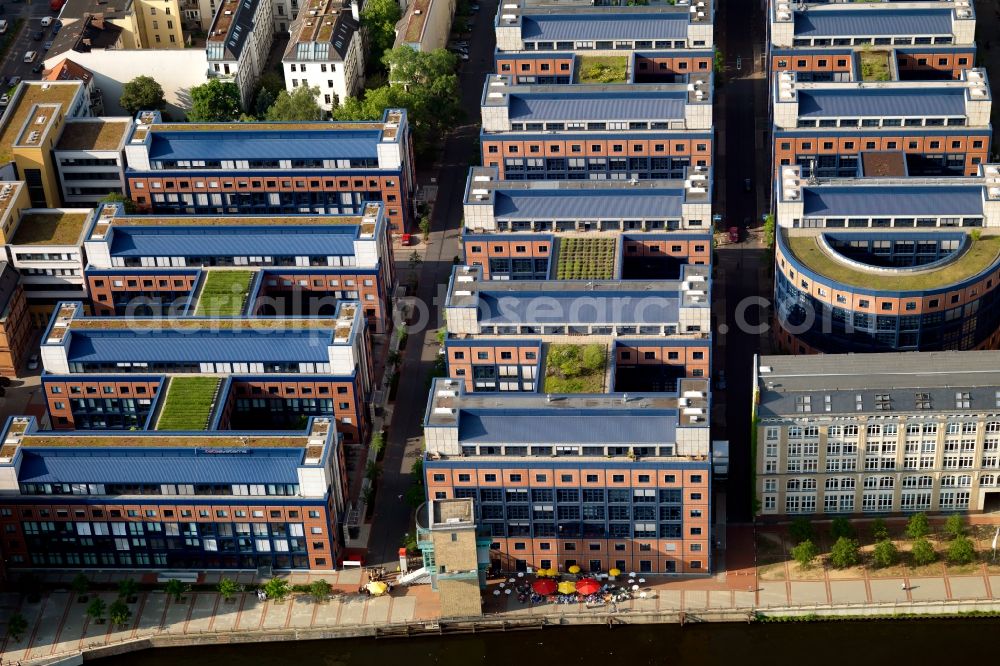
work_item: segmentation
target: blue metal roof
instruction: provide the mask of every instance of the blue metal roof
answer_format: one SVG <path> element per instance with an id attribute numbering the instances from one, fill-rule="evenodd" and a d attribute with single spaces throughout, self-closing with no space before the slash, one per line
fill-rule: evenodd
<path id="1" fill-rule="evenodd" d="M 537 41 L 608 40 L 686 40 L 689 21 L 687 15 L 679 12 L 665 13 L 629 13 L 529 15 L 522 17 L 522 40 Z"/>
<path id="2" fill-rule="evenodd" d="M 329 363 L 328 347 L 331 342 L 331 332 L 318 329 L 312 330 L 229 330 L 185 332 L 179 331 L 89 331 L 73 330 L 67 357 L 70 363 L 105 363 L 128 362 L 176 363 L 225 362 L 241 363 L 260 362 L 316 362 Z"/>
<path id="3" fill-rule="evenodd" d="M 494 292 L 482 291 L 480 295 L 480 324 L 585 324 L 616 323 L 640 325 L 645 324 L 655 325 L 677 323 L 679 306 L 677 292 L 617 292 L 612 294 L 597 292 Z"/>
<path id="4" fill-rule="evenodd" d="M 357 235 L 358 228 L 352 225 L 338 226 L 333 225 L 290 228 L 277 226 L 159 228 L 114 228 L 110 254 L 114 256 L 206 256 L 263 255 L 267 256 L 286 255 L 302 256 L 317 255 L 354 255 L 353 242 Z"/>
<path id="5" fill-rule="evenodd" d="M 345 130 L 323 129 L 322 124 L 317 124 L 317 129 L 308 131 L 281 130 L 253 130 L 251 125 L 239 129 L 220 131 L 158 131 L 153 134 L 149 149 L 149 159 L 154 160 L 292 159 L 328 159 L 377 158 L 377 146 L 381 138 L 379 130 Z"/>
<path id="6" fill-rule="evenodd" d="M 640 189 L 629 190 L 625 184 L 620 191 L 602 190 L 495 191 L 494 214 L 499 219 L 537 219 L 566 220 L 607 218 L 622 219 L 662 218 L 680 217 L 684 191 L 679 188 L 671 190 L 665 189 L 650 190 Z"/>
<path id="7" fill-rule="evenodd" d="M 869 10 L 825 10 L 795 12 L 794 23 L 794 33 L 795 37 L 878 36 L 948 35 L 952 33 L 952 9 L 882 9 Z"/>
<path id="8" fill-rule="evenodd" d="M 24 450 L 18 480 L 25 483 L 190 483 L 194 484 L 257 483 L 298 483 L 297 469 L 302 458 L 301 449 L 289 449 L 285 455 L 266 455 L 254 450 L 238 454 L 199 454 L 195 452 L 185 455 L 179 451 L 138 449 L 94 449 L 71 453 L 49 449 Z"/>
<path id="9" fill-rule="evenodd" d="M 594 92 L 541 93 L 537 94 L 525 93 L 511 94 L 508 114 L 510 120 L 536 121 L 552 120 L 593 121 L 683 119 L 687 95 L 687 91 L 665 92 L 643 92 L 630 88 L 626 91 L 624 86 L 621 91 Z"/>
<path id="10" fill-rule="evenodd" d="M 799 108 L 798 113 L 800 117 L 824 117 L 857 116 L 875 117 L 898 116 L 965 116 L 965 90 L 961 88 L 886 89 L 872 88 L 842 88 L 830 90 L 798 90 Z"/>
<path id="11" fill-rule="evenodd" d="M 655 444 L 674 442 L 677 417 L 676 410 L 609 410 L 605 409 L 583 410 L 510 409 L 484 410 L 462 409 L 459 420 L 459 441 L 463 444 L 516 444 L 520 443 L 541 444 L 609 443 L 613 442 Z"/>
<path id="12" fill-rule="evenodd" d="M 803 191 L 804 214 L 816 216 L 836 216 L 949 215 L 981 215 L 983 211 L 982 188 L 978 186 L 887 186 L 858 187 L 838 186 L 807 188 Z"/>

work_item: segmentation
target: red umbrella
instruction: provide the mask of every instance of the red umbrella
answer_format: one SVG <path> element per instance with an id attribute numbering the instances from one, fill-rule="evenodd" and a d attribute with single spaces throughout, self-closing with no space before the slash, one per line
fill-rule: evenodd
<path id="1" fill-rule="evenodd" d="M 532 585 L 532 589 L 538 594 L 544 596 L 554 594 L 557 588 L 557 582 L 553 579 L 548 578 L 546 579 L 537 579 Z"/>
<path id="2" fill-rule="evenodd" d="M 576 586 L 577 592 L 584 595 L 590 595 L 597 592 L 602 588 L 599 582 L 591 578 L 586 578 L 577 581 Z"/>

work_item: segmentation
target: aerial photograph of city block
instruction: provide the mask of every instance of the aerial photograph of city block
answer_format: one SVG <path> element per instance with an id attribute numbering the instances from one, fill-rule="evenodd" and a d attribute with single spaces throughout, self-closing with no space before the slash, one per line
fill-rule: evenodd
<path id="1" fill-rule="evenodd" d="M 4 0 L 0 15 L 0 665 L 176 666 L 567 664 L 830 664 L 938 663 L 1000 628 L 1000 151 L 993 149 L 991 72 L 1000 71 L 1000 0 Z"/>

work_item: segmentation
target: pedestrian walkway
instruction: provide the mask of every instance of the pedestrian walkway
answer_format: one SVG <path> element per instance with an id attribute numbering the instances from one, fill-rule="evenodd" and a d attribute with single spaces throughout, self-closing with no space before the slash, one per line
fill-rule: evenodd
<path id="1" fill-rule="evenodd" d="M 98 647 L 161 635 L 189 635 L 273 630 L 330 628 L 415 622 L 438 619 L 440 611 L 437 596 L 428 586 L 397 588 L 383 597 L 368 597 L 357 593 L 363 576 L 361 570 L 353 569 L 319 575 L 303 573 L 288 577 L 289 584 L 305 584 L 322 578 L 331 584 L 333 591 L 328 599 L 316 602 L 311 595 L 292 595 L 281 601 L 259 599 L 255 591 L 237 594 L 228 602 L 215 592 L 189 592 L 178 602 L 162 591 L 141 592 L 133 603 L 128 604 L 132 614 L 126 626 L 113 626 L 109 621 L 99 624 L 87 617 L 86 609 L 91 599 L 99 596 L 109 607 L 117 598 L 117 593 L 109 591 L 93 592 L 86 603 L 79 602 L 76 593 L 58 590 L 44 595 L 38 601 L 21 603 L 18 594 L 0 594 L 0 630 L 5 636 L 8 619 L 17 611 L 25 618 L 28 628 L 17 642 L 9 637 L 4 641 L 0 655 L 3 664 L 19 662 L 25 665 Z"/>

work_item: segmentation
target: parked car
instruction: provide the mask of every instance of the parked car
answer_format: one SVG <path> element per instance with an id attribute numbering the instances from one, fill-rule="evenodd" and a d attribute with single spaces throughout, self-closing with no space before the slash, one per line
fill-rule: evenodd
<path id="1" fill-rule="evenodd" d="M 42 27 L 47 27 L 53 23 L 55 19 L 53 18 L 55 17 L 46 16 L 41 19 L 40 23 Z"/>
<path id="2" fill-rule="evenodd" d="M 480 5 L 476 4 L 471 4 L 468 9 L 472 12 L 478 12 L 480 9 Z"/>
<path id="3" fill-rule="evenodd" d="M 53 36 L 57 35 L 61 28 L 61 22 L 57 20 L 55 21 L 54 21 L 52 25 L 52 29 L 51 33 Z"/>
<path id="4" fill-rule="evenodd" d="M 44 62 L 40 61 L 33 66 L 31 71 L 36 74 L 42 72 L 44 69 Z"/>
<path id="5" fill-rule="evenodd" d="M 730 243 L 738 243 L 740 240 L 740 233 L 739 228 L 735 226 L 731 226 L 728 230 L 728 237 Z"/>
<path id="6" fill-rule="evenodd" d="M 15 76 L 8 80 L 6 85 L 11 88 L 16 87 L 21 81 L 21 77 Z"/>
<path id="7" fill-rule="evenodd" d="M 409 246 L 412 242 L 412 235 L 407 233 L 403 233 L 405 234 L 401 234 L 400 239 L 401 245 L 405 246 Z"/>
<path id="8" fill-rule="evenodd" d="M 0 20 L 0 34 L 3 34 L 7 32 L 9 25 L 7 20 Z"/>
<path id="9" fill-rule="evenodd" d="M 27 51 L 23 57 L 23 62 L 27 63 L 31 63 L 36 60 L 38 55 L 36 51 Z"/>
<path id="10" fill-rule="evenodd" d="M 750 192 L 752 190 L 752 186 L 751 179 L 747 177 L 744 181 L 744 188 L 746 192 Z"/>
<path id="11" fill-rule="evenodd" d="M 44 37 L 44 32 L 41 30 L 37 30 L 39 31 L 35 31 L 32 35 L 32 39 L 35 41 L 41 41 Z"/>
<path id="12" fill-rule="evenodd" d="M 52 46 L 53 42 L 50 40 L 51 41 L 46 41 L 43 45 L 43 50 L 46 51 L 50 50 Z"/>
<path id="13" fill-rule="evenodd" d="M 27 366 L 29 370 L 36 370 L 39 365 L 39 358 L 37 354 L 35 354 L 30 357 L 28 362 L 28 366 Z"/>
<path id="14" fill-rule="evenodd" d="M 725 371 L 720 369 L 716 375 L 716 389 L 722 391 L 726 390 L 727 386 Z"/>
<path id="15" fill-rule="evenodd" d="M 0 106 L 6 107 L 9 103 L 9 95 L 5 94 L 3 94 L 0 98 Z"/>

